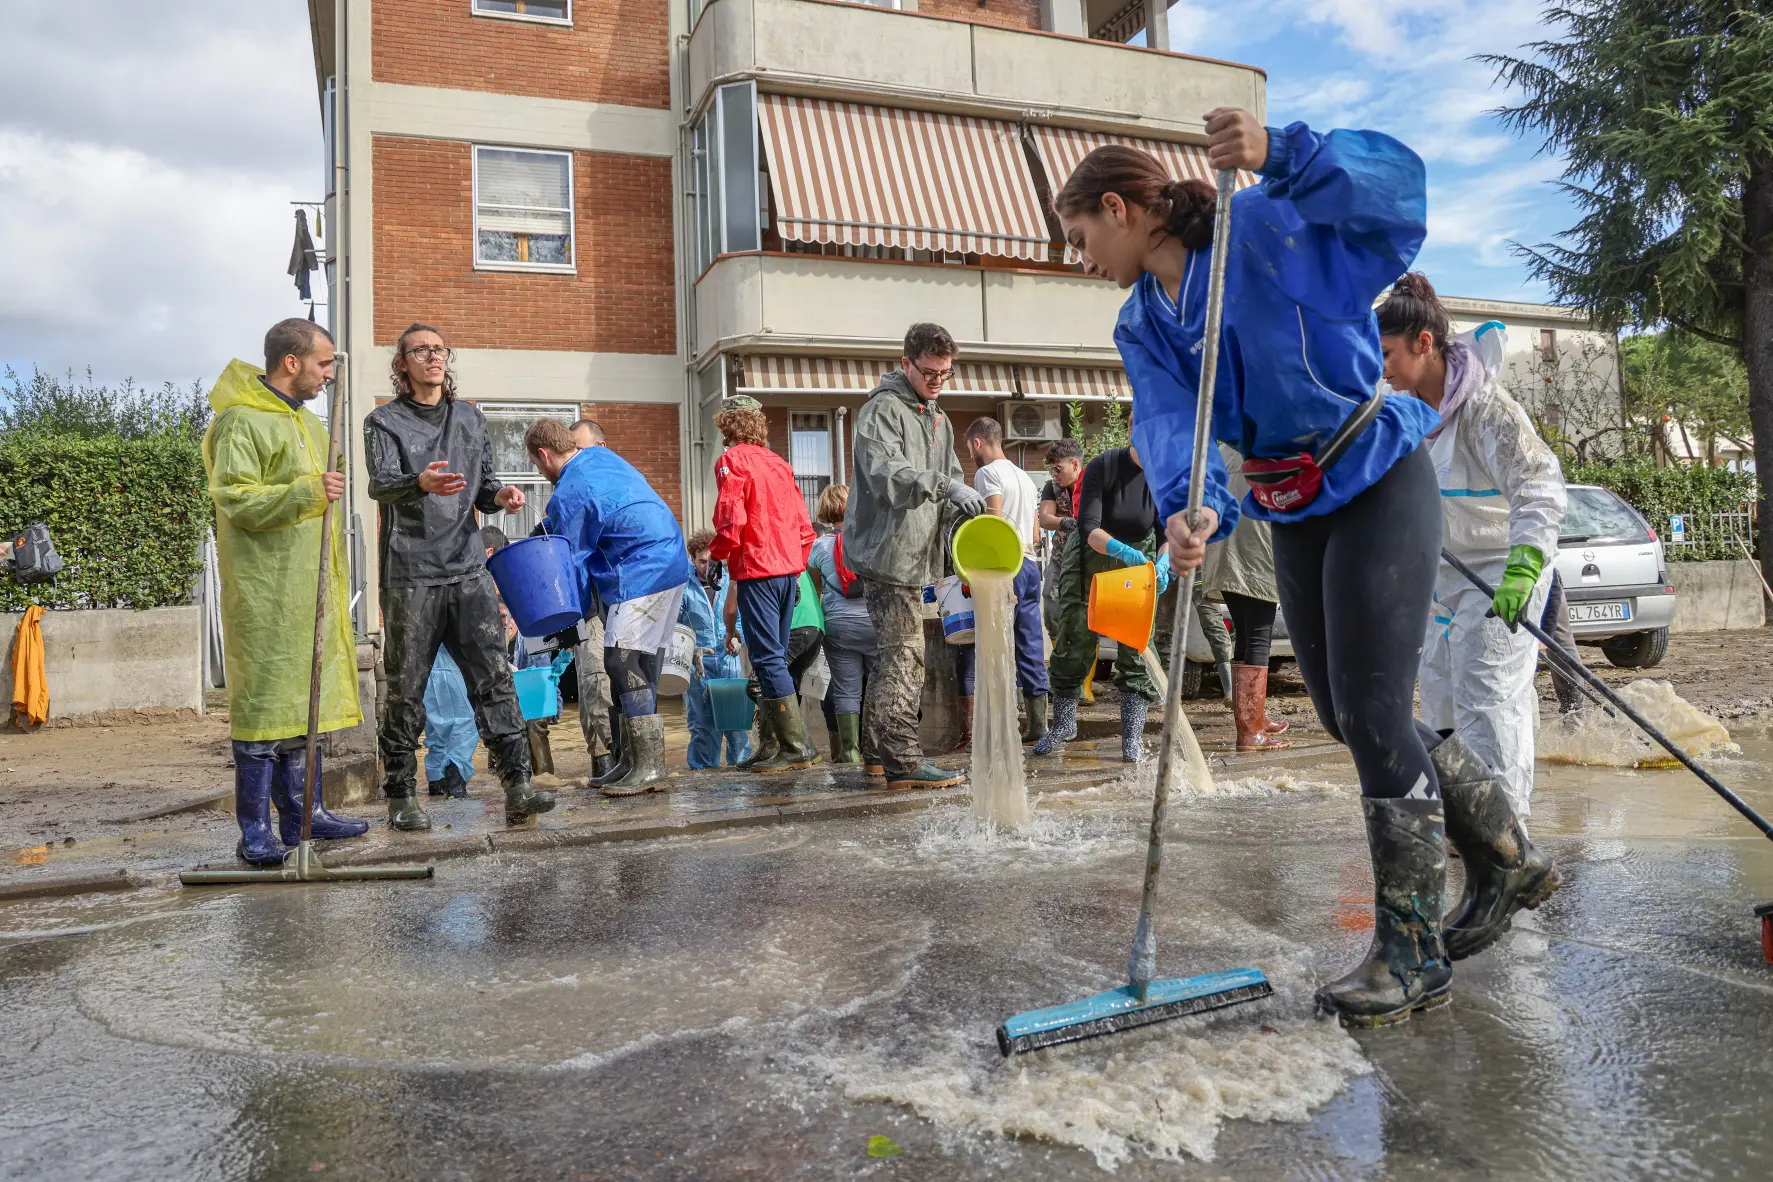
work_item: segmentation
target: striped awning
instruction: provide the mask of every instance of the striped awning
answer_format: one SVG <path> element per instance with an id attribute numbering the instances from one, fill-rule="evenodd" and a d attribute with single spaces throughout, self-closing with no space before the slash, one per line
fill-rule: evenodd
<path id="1" fill-rule="evenodd" d="M 745 356 L 741 362 L 741 378 L 736 392 L 750 394 L 820 393 L 837 394 L 866 394 L 872 391 L 885 373 L 897 367 L 885 359 L 867 359 L 766 355 Z M 955 376 L 945 389 L 944 394 L 1014 398 L 1017 390 L 1014 367 L 1007 364 L 983 363 L 959 363 L 955 368 Z"/>
<path id="2" fill-rule="evenodd" d="M 795 241 L 985 254 L 1035 261 L 1048 258 L 1048 232 L 1016 125 L 1002 121 L 781 95 L 759 95 L 761 133 L 775 197 L 777 228 L 782 238 Z"/>
<path id="3" fill-rule="evenodd" d="M 1116 368 L 1091 368 L 1032 366 L 1020 366 L 1021 389 L 1030 399 L 1065 400 L 1131 401 L 1132 391 L 1124 370 Z"/>

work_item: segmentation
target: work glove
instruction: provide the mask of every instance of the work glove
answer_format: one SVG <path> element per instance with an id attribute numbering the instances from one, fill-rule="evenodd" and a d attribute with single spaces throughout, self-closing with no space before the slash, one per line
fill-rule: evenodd
<path id="1" fill-rule="evenodd" d="M 1158 595 L 1166 594 L 1173 577 L 1169 554 L 1167 551 L 1159 556 L 1155 565 Z"/>
<path id="2" fill-rule="evenodd" d="M 948 490 L 948 498 L 951 505 L 964 520 L 969 519 L 985 511 L 986 505 L 984 497 L 973 487 L 958 479 L 951 479 Z"/>
<path id="3" fill-rule="evenodd" d="M 1517 627 L 1519 616 L 1524 609 L 1543 570 L 1544 556 L 1538 548 L 1525 544 L 1511 547 L 1507 568 L 1496 588 L 1492 603 L 1492 612 L 1513 630 Z"/>
<path id="4" fill-rule="evenodd" d="M 1116 539 L 1110 539 L 1107 544 L 1106 555 L 1127 567 L 1143 565 L 1148 561 L 1146 557 L 1140 550 L 1133 546 Z"/>

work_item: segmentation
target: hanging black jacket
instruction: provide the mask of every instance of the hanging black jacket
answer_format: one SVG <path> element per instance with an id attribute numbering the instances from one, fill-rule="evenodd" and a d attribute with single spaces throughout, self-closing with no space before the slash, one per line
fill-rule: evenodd
<path id="1" fill-rule="evenodd" d="M 449 398 L 430 408 L 401 397 L 372 411 L 364 423 L 369 495 L 381 504 L 379 538 L 380 586 L 387 587 L 431 585 L 456 581 L 484 568 L 484 548 L 474 510 L 489 513 L 501 511 L 495 498 L 503 484 L 497 477 L 484 416 L 475 406 Z M 437 459 L 448 462 L 444 471 L 464 475 L 467 484 L 451 497 L 422 492 L 417 476 Z"/>

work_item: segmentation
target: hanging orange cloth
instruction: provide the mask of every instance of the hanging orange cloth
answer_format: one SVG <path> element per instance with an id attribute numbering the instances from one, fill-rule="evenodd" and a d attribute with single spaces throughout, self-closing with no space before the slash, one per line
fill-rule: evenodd
<path id="1" fill-rule="evenodd" d="M 49 693 L 45 671 L 45 654 L 40 622 L 43 612 L 41 606 L 31 605 L 26 608 L 17 630 L 13 651 L 13 671 L 12 710 L 14 719 L 21 728 L 39 726 L 47 720 L 49 712 Z"/>

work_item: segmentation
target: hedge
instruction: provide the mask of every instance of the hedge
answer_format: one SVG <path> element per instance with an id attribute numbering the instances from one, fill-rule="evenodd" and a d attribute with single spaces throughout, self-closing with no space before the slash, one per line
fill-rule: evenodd
<path id="1" fill-rule="evenodd" d="M 1664 545 L 1669 561 L 1693 561 L 1744 558 L 1729 532 L 1713 530 L 1713 513 L 1740 513 L 1759 496 L 1755 475 L 1699 465 L 1659 467 L 1646 457 L 1612 464 L 1567 465 L 1565 479 L 1572 484 L 1597 484 L 1612 490 L 1639 511 L 1667 544 L 1670 516 L 1685 515 L 1690 544 Z"/>
<path id="2" fill-rule="evenodd" d="M 29 435 L 0 436 L 0 530 L 12 531 L 45 521 L 66 566 L 54 583 L 27 586 L 0 574 L 0 610 L 18 611 L 31 602 L 47 608 L 148 608 L 188 602 L 202 564 L 200 546 L 214 521 L 197 438 L 178 432 L 138 439 Z"/>

